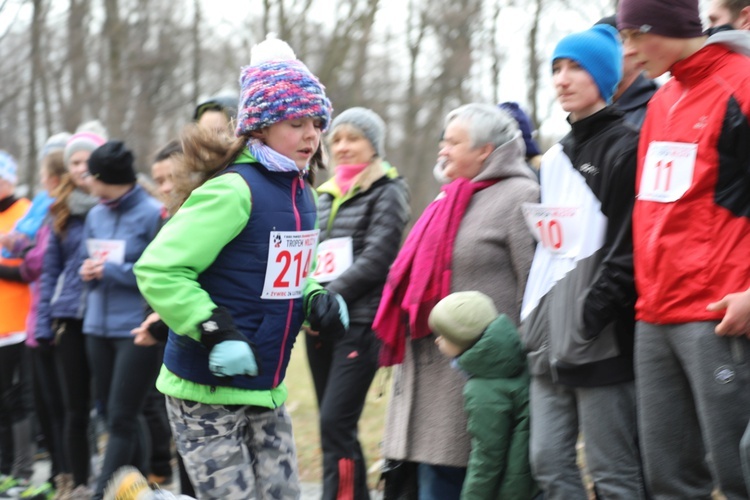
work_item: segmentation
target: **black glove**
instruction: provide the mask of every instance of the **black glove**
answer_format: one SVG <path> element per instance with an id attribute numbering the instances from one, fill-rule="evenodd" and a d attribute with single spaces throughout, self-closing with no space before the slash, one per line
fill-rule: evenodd
<path id="1" fill-rule="evenodd" d="M 168 335 L 169 329 L 167 325 L 160 319 L 152 323 L 147 327 L 147 330 L 152 337 L 159 342 L 164 343 L 168 340 Z"/>
<path id="2" fill-rule="evenodd" d="M 325 290 L 314 292 L 311 297 L 305 299 L 305 309 L 307 312 L 307 319 L 312 330 L 319 332 L 320 336 L 322 340 L 337 340 L 343 337 L 347 333 L 349 325 L 349 320 L 348 309 L 344 300 L 339 294 Z"/>
<path id="3" fill-rule="evenodd" d="M 237 375 L 255 376 L 259 374 L 258 357 L 253 344 L 243 335 L 237 329 L 228 311 L 222 307 L 217 307 L 212 312 L 212 316 L 198 324 L 198 328 L 201 332 L 201 342 L 210 350 L 209 357 L 209 369 L 214 376 L 221 377 L 229 377 Z"/>
<path id="4" fill-rule="evenodd" d="M 253 347 L 246 337 L 238 331 L 227 309 L 223 307 L 217 307 L 213 309 L 212 314 L 209 318 L 196 325 L 201 333 L 201 342 L 210 350 L 219 343 L 229 340 L 236 340 L 245 342 L 249 344 Z"/>

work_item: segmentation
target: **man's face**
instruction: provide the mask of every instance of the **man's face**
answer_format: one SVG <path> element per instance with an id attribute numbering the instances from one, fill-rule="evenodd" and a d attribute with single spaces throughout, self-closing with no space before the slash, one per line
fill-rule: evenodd
<path id="1" fill-rule="evenodd" d="M 646 33 L 633 29 L 626 29 L 619 31 L 623 41 L 623 51 L 626 57 L 632 57 L 637 70 L 643 70 L 649 78 L 654 79 L 669 71 L 673 64 L 682 59 L 684 47 L 681 39 L 670 38 L 650 33 Z"/>
<path id="2" fill-rule="evenodd" d="M 708 26 L 710 28 L 730 24 L 736 29 L 741 28 L 738 26 L 734 26 L 734 24 L 737 20 L 726 6 L 723 0 L 712 0 L 707 12 Z"/>
<path id="3" fill-rule="evenodd" d="M 153 180 L 157 183 L 158 189 L 163 201 L 169 201 L 174 187 L 173 176 L 173 172 L 174 166 L 172 157 L 167 159 L 154 163 L 151 168 Z"/>

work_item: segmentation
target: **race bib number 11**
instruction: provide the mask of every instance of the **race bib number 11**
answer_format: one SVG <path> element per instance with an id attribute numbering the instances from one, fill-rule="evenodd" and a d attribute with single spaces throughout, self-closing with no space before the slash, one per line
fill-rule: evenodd
<path id="1" fill-rule="evenodd" d="M 301 297 L 310 270 L 317 244 L 318 230 L 308 231 L 271 231 L 270 236 L 268 258 L 263 291 L 260 298 L 281 300 L 292 299 Z"/>
<path id="2" fill-rule="evenodd" d="M 654 142 L 650 143 L 642 170 L 639 189 L 637 196 L 639 200 L 667 203 L 679 200 L 692 185 L 693 176 L 697 152 L 697 144 L 666 142 Z"/>

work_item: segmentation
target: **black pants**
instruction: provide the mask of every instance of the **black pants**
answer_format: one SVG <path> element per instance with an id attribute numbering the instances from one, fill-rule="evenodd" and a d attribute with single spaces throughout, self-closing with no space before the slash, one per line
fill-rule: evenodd
<path id="1" fill-rule="evenodd" d="M 50 455 L 51 461 L 51 478 L 60 473 L 70 472 L 64 452 L 65 448 L 63 444 L 65 416 L 62 389 L 56 366 L 56 346 L 41 346 L 29 349 L 32 367 L 32 376 L 34 404 L 44 443 Z"/>
<path id="2" fill-rule="evenodd" d="M 166 477 L 172 477 L 171 460 L 171 433 L 164 396 L 152 385 L 147 394 L 143 414 L 149 430 L 151 452 L 149 460 L 149 472 L 155 475 Z M 159 351 L 158 357 L 161 362 L 163 355 L 164 346 L 160 344 L 154 347 Z"/>
<path id="3" fill-rule="evenodd" d="M 15 470 L 18 465 L 16 461 L 21 450 L 17 450 L 18 438 L 14 439 L 14 427 L 25 421 L 28 415 L 23 392 L 25 387 L 23 374 L 25 357 L 25 346 L 23 342 L 0 347 L 0 472 L 4 474 L 17 474 L 22 471 Z M 26 426 L 25 431 L 30 432 L 30 428 Z M 30 433 L 27 438 L 31 440 Z M 19 428 L 15 432 L 20 432 Z"/>
<path id="4" fill-rule="evenodd" d="M 101 498 L 107 483 L 115 471 L 123 465 L 133 465 L 145 472 L 150 455 L 150 439 L 147 426 L 142 414 L 148 392 L 153 387 L 161 361 L 158 346 L 143 347 L 134 345 L 132 338 L 109 338 L 87 335 L 86 346 L 94 377 L 97 399 L 106 403 L 106 417 L 109 437 L 101 473 L 98 479 L 94 499 Z"/>
<path id="5" fill-rule="evenodd" d="M 323 455 L 323 500 L 334 500 L 340 495 L 346 498 L 368 499 L 366 464 L 358 438 L 357 424 L 362 412 L 368 390 L 378 368 L 379 343 L 369 325 L 352 324 L 348 333 L 341 340 L 334 342 L 324 342 L 315 337 L 307 336 L 307 353 L 320 410 L 320 430 Z"/>
<path id="6" fill-rule="evenodd" d="M 58 336 L 56 348 L 58 374 L 61 382 L 65 414 L 64 435 L 63 440 L 67 463 L 72 473 L 75 486 L 88 484 L 90 469 L 90 450 L 88 429 L 91 404 L 91 375 L 85 345 L 85 338 L 82 332 L 82 319 L 56 319 L 54 326 Z"/>

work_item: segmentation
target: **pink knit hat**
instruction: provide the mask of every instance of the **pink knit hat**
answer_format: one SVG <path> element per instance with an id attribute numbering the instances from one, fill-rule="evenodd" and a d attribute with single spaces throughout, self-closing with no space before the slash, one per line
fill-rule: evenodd
<path id="1" fill-rule="evenodd" d="M 303 63 L 297 59 L 291 47 L 284 42 L 270 35 L 267 39 L 252 48 L 250 66 L 243 68 L 240 78 L 241 91 L 237 121 L 236 135 L 241 136 L 279 122 L 307 117 L 321 118 L 323 132 L 328 127 L 332 110 L 331 104 L 325 93 L 325 88 Z"/>

